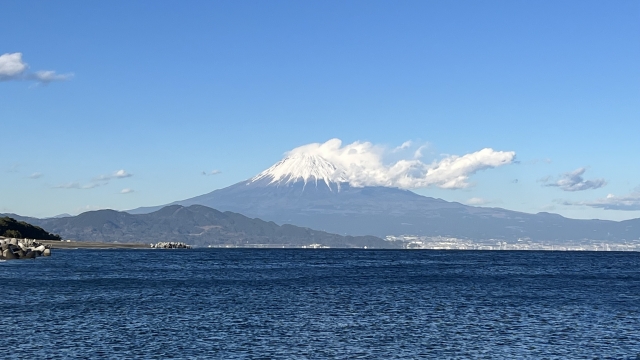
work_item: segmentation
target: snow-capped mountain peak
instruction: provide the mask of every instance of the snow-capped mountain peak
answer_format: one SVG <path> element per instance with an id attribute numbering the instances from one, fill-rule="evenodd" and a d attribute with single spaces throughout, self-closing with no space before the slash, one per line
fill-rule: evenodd
<path id="1" fill-rule="evenodd" d="M 268 181 L 268 184 L 281 185 L 286 185 L 301 181 L 305 184 L 323 182 L 332 190 L 332 184 L 336 184 L 338 191 L 340 183 L 346 182 L 342 171 L 333 164 L 322 157 L 314 154 L 296 153 L 288 156 L 274 165 L 249 180 L 248 184 L 260 181 Z"/>

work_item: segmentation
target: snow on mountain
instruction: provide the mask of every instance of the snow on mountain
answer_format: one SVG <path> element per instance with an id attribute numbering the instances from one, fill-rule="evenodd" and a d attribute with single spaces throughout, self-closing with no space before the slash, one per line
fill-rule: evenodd
<path id="1" fill-rule="evenodd" d="M 390 235 L 440 236 L 467 239 L 516 241 L 522 238 L 528 238 L 534 241 L 569 241 L 589 239 L 606 242 L 631 240 L 640 238 L 640 219 L 623 222 L 596 220 L 577 220 L 564 218 L 558 215 L 521 213 L 504 209 L 475 207 L 419 195 L 411 191 L 389 186 L 360 186 L 350 180 L 352 175 L 362 171 L 362 167 L 355 166 L 349 167 L 347 162 L 315 152 L 296 151 L 288 154 L 284 159 L 251 179 L 201 195 L 169 204 L 186 206 L 201 205 L 224 211 L 230 211 L 279 224 L 290 224 L 345 235 L 366 235 L 371 234 L 382 237 Z M 164 206 L 133 209 L 131 214 L 144 214 L 159 210 Z M 455 170 L 460 163 L 449 166 Z M 453 171 L 455 176 L 465 176 Z"/>
<path id="2" fill-rule="evenodd" d="M 296 153 L 288 156 L 274 165 L 249 180 L 247 184 L 262 182 L 267 182 L 268 185 L 290 185 L 302 181 L 305 186 L 309 183 L 313 183 L 317 186 L 319 182 L 324 182 L 330 190 L 335 186 L 338 191 L 340 190 L 340 184 L 347 181 L 343 175 L 343 171 L 330 162 L 318 155 L 301 153 Z"/>

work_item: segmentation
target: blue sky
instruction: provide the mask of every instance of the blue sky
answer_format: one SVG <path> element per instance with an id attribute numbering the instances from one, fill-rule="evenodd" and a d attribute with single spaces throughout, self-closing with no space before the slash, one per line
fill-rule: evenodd
<path id="1" fill-rule="evenodd" d="M 394 149 L 410 139 L 414 147 L 423 146 L 421 162 L 432 165 L 452 155 L 461 157 L 487 148 L 516 154 L 508 165 L 484 168 L 468 174 L 469 186 L 447 190 L 436 185 L 413 189 L 418 193 L 450 200 L 529 212 L 549 211 L 576 218 L 626 219 L 640 217 L 640 3 L 636 1 L 456 1 L 364 1 L 178 2 L 3 1 L 0 5 L 0 55 L 20 53 L 25 69 L 18 73 L 0 70 L 0 125 L 1 135 L 0 211 L 41 217 L 100 208 L 126 209 L 166 203 L 202 194 L 247 179 L 277 162 L 289 149 L 339 138 L 344 145 L 367 141 L 392 156 Z"/>

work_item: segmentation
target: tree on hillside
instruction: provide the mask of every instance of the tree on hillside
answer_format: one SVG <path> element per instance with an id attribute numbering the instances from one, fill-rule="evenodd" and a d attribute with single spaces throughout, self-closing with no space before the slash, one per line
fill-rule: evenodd
<path id="1" fill-rule="evenodd" d="M 0 218 L 0 236 L 15 238 L 29 238 L 43 240 L 61 240 L 61 237 L 55 234 L 52 234 L 37 226 L 35 226 L 23 221 L 18 221 L 9 217 Z"/>

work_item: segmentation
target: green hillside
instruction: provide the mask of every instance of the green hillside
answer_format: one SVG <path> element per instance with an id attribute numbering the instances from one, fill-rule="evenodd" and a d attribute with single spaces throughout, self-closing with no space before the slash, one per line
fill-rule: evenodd
<path id="1" fill-rule="evenodd" d="M 274 245 L 300 246 L 314 244 L 319 244 L 336 248 L 393 248 L 397 245 L 373 236 L 343 236 L 286 224 L 282 225 L 257 219 L 253 219 L 237 213 L 220 211 L 200 205 L 194 205 L 187 207 L 172 205 L 148 214 L 133 215 L 128 213 L 111 210 L 102 210 L 86 212 L 72 217 L 41 219 L 37 224 L 68 239 L 87 241 L 131 243 L 180 242 L 202 247 L 211 245 L 216 246 Z"/>
<path id="2" fill-rule="evenodd" d="M 0 220 L 0 236 L 12 238 L 26 238 L 42 240 L 61 240 L 60 236 L 52 234 L 37 226 L 35 226 L 23 221 L 18 221 L 10 217 L 2 217 Z"/>

